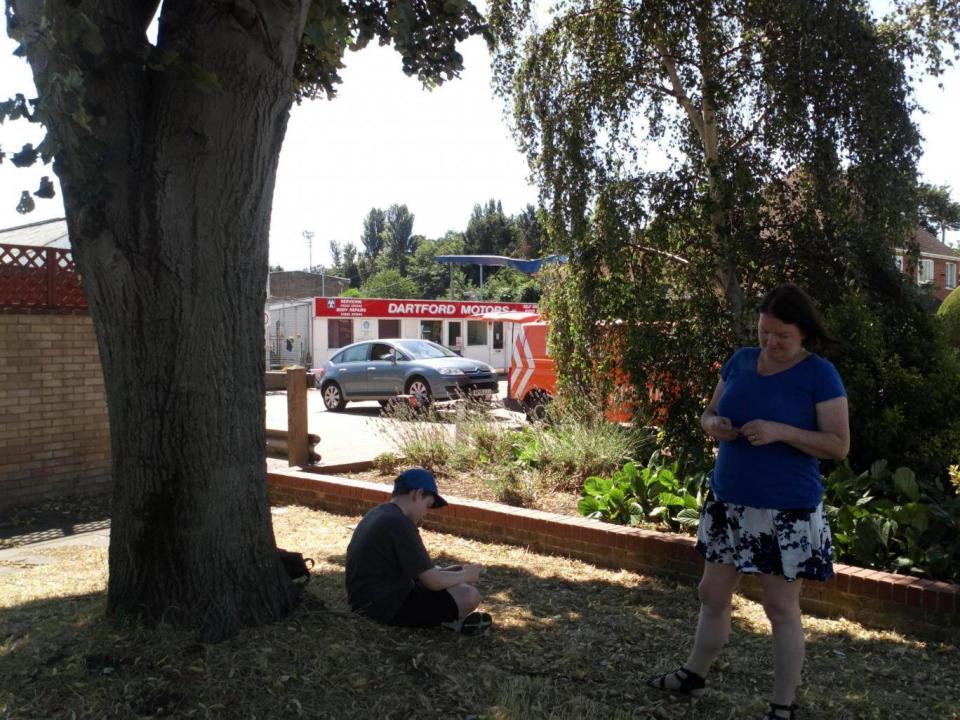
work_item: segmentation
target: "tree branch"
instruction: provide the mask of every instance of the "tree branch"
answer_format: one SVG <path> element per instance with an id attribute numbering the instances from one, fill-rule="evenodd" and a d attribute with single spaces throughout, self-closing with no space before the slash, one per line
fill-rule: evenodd
<path id="1" fill-rule="evenodd" d="M 658 37 L 654 42 L 660 55 L 661 64 L 669 79 L 674 91 L 673 94 L 686 112 L 689 119 L 696 129 L 701 141 L 704 142 L 704 130 L 703 119 L 698 109 L 688 96 L 676 69 L 676 65 L 662 38 Z"/>
<path id="2" fill-rule="evenodd" d="M 645 252 L 648 252 L 659 255 L 675 262 L 685 265 L 689 264 L 690 261 L 676 254 L 650 247 L 634 243 L 628 243 L 628 247 Z"/>
<path id="3" fill-rule="evenodd" d="M 765 106 L 761 114 L 753 123 L 750 129 L 738 140 L 731 144 L 728 148 L 730 152 L 735 152 L 748 143 L 756 134 L 774 107 L 774 102 L 770 101 Z"/>

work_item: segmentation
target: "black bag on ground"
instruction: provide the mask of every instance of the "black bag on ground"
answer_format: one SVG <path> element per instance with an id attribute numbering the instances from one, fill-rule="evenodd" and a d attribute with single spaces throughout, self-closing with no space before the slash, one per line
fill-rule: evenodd
<path id="1" fill-rule="evenodd" d="M 307 584 L 311 580 L 310 571 L 315 565 L 313 558 L 305 558 L 301 553 L 277 548 L 278 557 L 285 569 L 288 575 L 294 583 L 302 586 Z"/>

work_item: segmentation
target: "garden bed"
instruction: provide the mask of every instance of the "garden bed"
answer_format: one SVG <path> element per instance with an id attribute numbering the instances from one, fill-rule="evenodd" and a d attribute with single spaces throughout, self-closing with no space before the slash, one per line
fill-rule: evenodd
<path id="1" fill-rule="evenodd" d="M 482 471 L 449 471 L 437 478 L 440 494 L 491 502 L 502 502 L 492 482 L 490 475 Z M 529 502 L 523 503 L 522 507 L 571 516 L 580 516 L 577 507 L 579 493 L 573 491 L 543 487 L 538 488 L 534 487 Z M 374 469 L 337 475 L 344 478 L 391 485 L 396 473 L 384 473 Z"/>

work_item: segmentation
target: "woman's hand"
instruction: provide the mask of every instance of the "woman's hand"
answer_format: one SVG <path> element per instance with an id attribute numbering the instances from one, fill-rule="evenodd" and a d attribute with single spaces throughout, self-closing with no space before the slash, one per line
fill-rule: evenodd
<path id="1" fill-rule="evenodd" d="M 782 427 L 780 423 L 764 420 L 753 420 L 744 424 L 740 429 L 740 433 L 752 446 L 761 446 L 782 440 L 780 431 Z"/>
<path id="2" fill-rule="evenodd" d="M 733 426 L 729 418 L 716 415 L 710 415 L 704 421 L 703 426 L 708 435 L 720 441 L 731 441 L 736 440 L 739 435 L 738 429 Z"/>

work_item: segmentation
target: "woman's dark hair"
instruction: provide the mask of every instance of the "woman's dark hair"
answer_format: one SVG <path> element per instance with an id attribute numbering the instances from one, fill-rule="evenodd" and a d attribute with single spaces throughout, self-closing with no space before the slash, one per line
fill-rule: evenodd
<path id="1" fill-rule="evenodd" d="M 795 325 L 804 333 L 805 343 L 820 349 L 824 349 L 837 344 L 837 340 L 826 328 L 824 322 L 811 298 L 799 287 L 791 283 L 785 283 L 769 291 L 763 298 L 759 306 L 759 313 L 770 315 L 782 322 Z"/>

